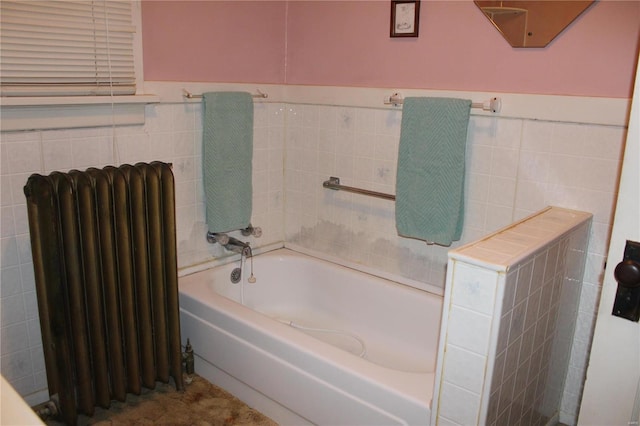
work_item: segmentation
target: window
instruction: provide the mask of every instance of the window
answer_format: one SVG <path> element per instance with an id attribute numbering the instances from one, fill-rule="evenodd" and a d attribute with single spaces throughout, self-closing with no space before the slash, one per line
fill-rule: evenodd
<path id="1" fill-rule="evenodd" d="M 61 0 L 36 1 L 28 0 L 1 0 L 0 5 L 0 88 L 2 96 L 32 96 L 131 95 L 136 93 L 136 74 L 134 64 L 134 29 L 131 0 L 81 0 L 77 1 Z"/>
<path id="2" fill-rule="evenodd" d="M 0 0 L 0 131 L 12 131 L 143 124 L 145 117 L 145 104 L 159 102 L 159 96 L 143 94 L 141 30 L 141 13 L 139 0 Z"/>

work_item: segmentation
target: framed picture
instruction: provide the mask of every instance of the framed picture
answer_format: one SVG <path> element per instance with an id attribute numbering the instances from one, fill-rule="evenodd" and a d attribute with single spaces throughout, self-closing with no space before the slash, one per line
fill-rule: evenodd
<path id="1" fill-rule="evenodd" d="M 419 21 L 420 0 L 391 0 L 391 16 L 390 37 L 418 37 Z"/>

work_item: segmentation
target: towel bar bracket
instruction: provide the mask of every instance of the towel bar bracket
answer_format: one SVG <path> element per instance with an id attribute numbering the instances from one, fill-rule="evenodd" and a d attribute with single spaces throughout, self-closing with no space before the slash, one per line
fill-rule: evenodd
<path id="1" fill-rule="evenodd" d="M 488 111 L 495 113 L 497 113 L 501 111 L 501 98 L 495 97 L 494 97 L 489 100 L 483 102 L 482 107 L 483 110 Z"/>
<path id="2" fill-rule="evenodd" d="M 211 244 L 220 243 L 221 245 L 225 245 L 228 244 L 230 238 L 227 234 L 223 233 L 215 233 L 208 231 L 206 235 L 206 237 L 207 241 Z"/>
<path id="3" fill-rule="evenodd" d="M 340 190 L 339 185 L 340 187 L 340 179 L 339 177 L 335 177 L 331 176 L 328 180 L 323 182 L 323 186 L 326 188 L 336 190 Z"/>

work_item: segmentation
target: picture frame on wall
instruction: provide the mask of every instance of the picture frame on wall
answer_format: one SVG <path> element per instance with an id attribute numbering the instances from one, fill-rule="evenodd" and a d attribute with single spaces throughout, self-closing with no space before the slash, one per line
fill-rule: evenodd
<path id="1" fill-rule="evenodd" d="M 391 0 L 391 14 L 390 37 L 418 37 L 420 4 L 420 0 Z"/>

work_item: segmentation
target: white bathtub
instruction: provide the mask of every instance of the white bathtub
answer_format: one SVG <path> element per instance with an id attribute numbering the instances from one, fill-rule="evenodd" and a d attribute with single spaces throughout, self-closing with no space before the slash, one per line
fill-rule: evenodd
<path id="1" fill-rule="evenodd" d="M 196 372 L 233 393 L 281 424 L 371 425 L 378 424 L 429 424 L 442 301 L 441 297 L 285 249 L 281 249 L 254 257 L 253 263 L 255 283 L 248 283 L 250 261 L 244 265 L 242 284 L 231 284 L 231 270 L 239 265 L 239 261 L 180 278 L 180 295 L 182 338 L 189 338 L 196 354 Z M 301 327 L 340 330 L 354 335 L 366 345 L 366 353 L 361 357 L 362 347 L 358 340 L 345 334 L 302 330 L 286 324 L 282 321 Z"/>

